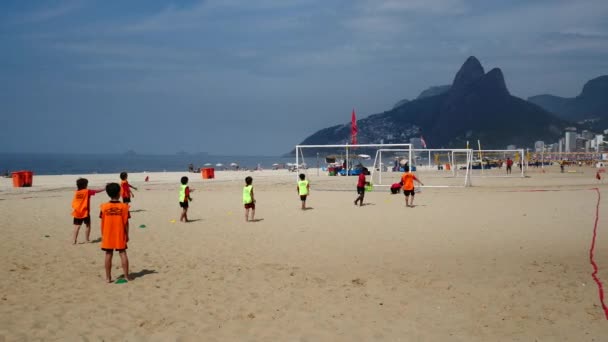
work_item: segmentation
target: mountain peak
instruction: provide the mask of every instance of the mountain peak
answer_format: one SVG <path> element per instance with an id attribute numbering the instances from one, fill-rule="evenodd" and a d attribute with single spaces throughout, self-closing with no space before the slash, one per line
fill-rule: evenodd
<path id="1" fill-rule="evenodd" d="M 505 83 L 504 76 L 500 68 L 494 68 L 488 72 L 483 78 L 483 87 L 485 87 L 489 90 L 497 94 L 509 95 L 509 92 L 507 88 Z"/>
<path id="2" fill-rule="evenodd" d="M 580 96 L 585 97 L 595 96 L 602 97 L 606 96 L 608 93 L 608 75 L 605 75 L 598 77 L 588 81 L 584 86 L 582 92 Z"/>
<path id="3" fill-rule="evenodd" d="M 483 67 L 477 58 L 473 56 L 470 56 L 461 67 L 455 76 L 452 88 L 459 89 L 466 88 L 468 87 L 484 76 L 485 72 Z"/>

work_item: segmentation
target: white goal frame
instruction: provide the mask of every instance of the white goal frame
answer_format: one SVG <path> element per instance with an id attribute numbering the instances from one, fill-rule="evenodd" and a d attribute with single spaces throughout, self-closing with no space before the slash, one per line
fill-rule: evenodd
<path id="1" fill-rule="evenodd" d="M 432 152 L 447 152 L 450 166 L 451 175 L 445 178 L 453 178 L 458 177 L 458 171 L 456 166 L 454 163 L 454 157 L 455 153 L 466 153 L 465 169 L 465 173 L 463 177 L 463 185 L 426 185 L 420 187 L 433 188 L 462 187 L 471 186 L 471 165 L 473 153 L 472 154 L 472 149 L 395 149 L 379 149 L 376 153 L 376 157 L 374 163 L 373 171 L 374 173 L 377 167 L 379 171 L 378 178 L 379 182 L 373 185 L 382 186 L 390 186 L 390 184 L 382 184 L 382 152 L 409 152 L 409 163 L 410 167 L 415 166 L 419 166 L 415 161 L 415 153 L 422 153 L 427 152 L 429 156 L 429 162 L 428 166 L 431 170 L 431 160 L 430 156 Z M 415 163 L 411 163 L 413 159 Z M 372 174 L 372 180 L 373 179 L 373 173 Z"/>
<path id="2" fill-rule="evenodd" d="M 528 167 L 525 154 L 524 149 L 498 150 L 485 150 L 473 150 L 473 158 L 478 157 L 481 162 L 481 168 L 479 173 L 475 172 L 471 173 L 472 177 L 489 178 L 512 178 L 516 177 L 525 178 L 525 171 Z M 512 173 L 508 175 L 506 173 L 502 175 L 498 175 L 487 172 L 487 168 L 484 168 L 483 157 L 484 159 L 484 153 L 503 153 L 503 157 L 502 159 L 506 162 L 506 158 L 504 158 L 505 154 L 519 154 L 519 161 L 521 164 L 521 168 L 520 172 L 514 174 Z M 513 160 L 513 166 L 514 168 L 518 167 L 514 157 Z"/>
<path id="3" fill-rule="evenodd" d="M 296 173 L 296 177 L 299 175 L 301 167 L 300 160 L 300 154 L 302 157 L 302 161 L 304 161 L 304 155 L 302 151 L 305 149 L 318 148 L 342 148 L 345 150 L 346 162 L 346 169 L 348 175 L 349 165 L 349 148 L 352 152 L 352 149 L 361 148 L 380 148 L 378 149 L 389 148 L 404 149 L 408 151 L 412 151 L 412 145 L 403 143 L 404 144 L 356 144 L 358 145 L 347 144 L 339 145 L 341 144 L 325 145 L 296 145 L 295 150 L 296 154 L 295 169 Z"/>

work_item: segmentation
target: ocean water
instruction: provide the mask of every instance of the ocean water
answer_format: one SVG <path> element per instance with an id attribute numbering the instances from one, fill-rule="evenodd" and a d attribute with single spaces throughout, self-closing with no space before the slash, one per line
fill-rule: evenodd
<path id="1" fill-rule="evenodd" d="M 226 168 L 230 169 L 230 163 L 237 163 L 240 168 L 254 169 L 259 166 L 265 169 L 272 169 L 274 164 L 295 163 L 295 157 L 291 158 L 267 156 L 220 156 L 200 154 L 194 155 L 150 155 L 130 154 L 35 154 L 30 153 L 24 154 L 0 153 L 0 173 L 22 170 L 29 170 L 38 175 L 85 174 L 103 173 L 136 172 L 188 171 L 188 165 L 192 163 L 195 168 L 212 167 L 222 169 L 215 164 L 221 163 Z"/>

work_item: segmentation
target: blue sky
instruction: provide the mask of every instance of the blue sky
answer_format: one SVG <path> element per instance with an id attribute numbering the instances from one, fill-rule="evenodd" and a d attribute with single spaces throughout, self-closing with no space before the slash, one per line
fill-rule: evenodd
<path id="1" fill-rule="evenodd" d="M 298 0 L 120 1 L 74 0 L 40 1 L 3 0 L 0 7 L 0 152 L 31 152 L 120 153 L 130 149 L 143 153 L 170 154 L 180 151 L 246 155 L 276 155 L 284 153 L 320 128 L 349 122 L 353 106 L 360 118 L 390 109 L 399 99 L 416 97 L 426 87 L 450 83 L 461 64 L 471 55 L 478 57 L 486 69 L 502 67 L 510 92 L 521 97 L 547 93 L 564 96 L 577 96 L 585 81 L 608 72 L 608 0 L 561 1 L 403 0 Z"/>

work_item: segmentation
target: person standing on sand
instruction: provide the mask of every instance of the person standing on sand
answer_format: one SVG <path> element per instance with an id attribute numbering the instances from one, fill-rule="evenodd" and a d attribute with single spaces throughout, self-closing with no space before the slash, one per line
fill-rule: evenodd
<path id="1" fill-rule="evenodd" d="M 506 163 L 506 170 L 507 174 L 511 174 L 512 170 L 513 161 L 509 158 L 507 158 Z"/>
<path id="2" fill-rule="evenodd" d="M 301 209 L 304 210 L 306 209 L 306 200 L 309 193 L 310 188 L 309 181 L 305 179 L 305 173 L 304 175 L 303 173 L 299 175 L 299 179 L 300 179 L 297 183 L 297 190 L 300 197 L 301 203 Z"/>
<path id="3" fill-rule="evenodd" d="M 413 203 L 415 194 L 414 181 L 418 183 L 423 186 L 424 184 L 416 177 L 414 173 L 409 171 L 409 166 L 404 166 L 404 172 L 401 178 L 401 182 L 403 183 L 403 191 L 405 198 L 406 207 L 414 207 Z M 409 202 L 409 197 L 411 194 L 411 202 Z"/>
<path id="4" fill-rule="evenodd" d="M 189 202 L 193 200 L 190 196 L 190 190 L 188 185 L 188 177 L 185 176 L 181 178 L 181 182 L 179 198 L 180 206 L 182 209 L 182 213 L 180 217 L 180 223 L 181 221 L 185 222 L 189 222 L 188 220 L 187 213 L 189 205 Z"/>
<path id="5" fill-rule="evenodd" d="M 249 176 L 245 178 L 246 185 L 243 189 L 243 202 L 245 210 L 245 216 L 246 222 L 254 221 L 255 213 L 255 200 L 252 182 L 254 180 Z M 249 213 L 251 209 L 251 219 L 249 219 Z"/>
<path id="6" fill-rule="evenodd" d="M 91 221 L 90 216 L 90 197 L 105 190 L 104 189 L 92 190 L 87 189 L 88 185 L 88 180 L 84 178 L 80 178 L 76 180 L 77 189 L 72 202 L 73 214 L 72 212 L 74 226 L 73 237 L 73 244 L 76 244 L 80 227 L 84 223 L 86 227 L 85 237 L 87 242 L 90 242 Z"/>
<path id="7" fill-rule="evenodd" d="M 362 170 L 358 177 L 357 190 L 358 196 L 354 203 L 356 206 L 359 201 L 359 205 L 363 207 L 363 203 L 365 192 L 366 179 L 364 170 Z"/>
<path id="8" fill-rule="evenodd" d="M 105 266 L 106 280 L 108 283 L 112 282 L 111 272 L 112 266 L 113 252 L 118 251 L 120 256 L 125 280 L 132 280 L 129 276 L 129 262 L 127 254 L 127 242 L 129 242 L 129 220 L 130 216 L 128 203 L 120 203 L 120 194 L 121 188 L 119 184 L 115 183 L 109 183 L 106 187 L 106 192 L 110 198 L 110 202 L 102 204 L 100 208 L 101 228 L 101 233 L 102 239 L 101 244 L 101 248 L 105 253 Z"/>
<path id="9" fill-rule="evenodd" d="M 128 176 L 127 172 L 121 172 L 120 175 L 121 182 L 120 189 L 120 196 L 122 197 L 123 203 L 127 203 L 128 204 L 131 202 L 131 198 L 135 196 L 134 195 L 130 189 L 138 190 L 137 189 L 137 188 L 129 184 L 128 180 Z"/>

